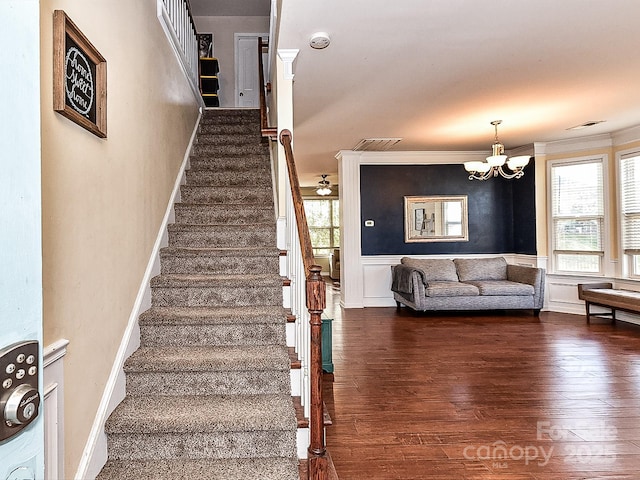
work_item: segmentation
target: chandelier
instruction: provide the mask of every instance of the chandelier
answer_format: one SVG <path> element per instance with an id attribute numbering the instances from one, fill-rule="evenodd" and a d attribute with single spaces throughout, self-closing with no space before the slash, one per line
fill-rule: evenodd
<path id="1" fill-rule="evenodd" d="M 318 184 L 316 188 L 316 192 L 318 195 L 325 196 L 330 195 L 332 192 L 330 181 L 326 180 L 327 174 L 322 174 L 322 179 Z"/>
<path id="2" fill-rule="evenodd" d="M 499 175 L 507 179 L 520 178 L 524 175 L 524 167 L 530 162 L 530 156 L 517 156 L 509 158 L 504 153 L 504 145 L 499 142 L 498 137 L 498 125 L 502 123 L 500 119 L 491 122 L 495 130 L 495 140 L 492 146 L 492 155 L 486 158 L 486 162 L 478 161 L 470 161 L 464 163 L 464 168 L 469 174 L 469 180 L 486 180 L 492 177 L 496 177 Z M 507 171 L 502 167 L 506 164 L 510 171 Z"/>

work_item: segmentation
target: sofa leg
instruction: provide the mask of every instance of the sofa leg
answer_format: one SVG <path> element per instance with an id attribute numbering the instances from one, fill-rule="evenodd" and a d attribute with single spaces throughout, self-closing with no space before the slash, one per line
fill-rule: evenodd
<path id="1" fill-rule="evenodd" d="M 534 309 L 533 312 L 535 317 L 539 317 L 541 309 Z"/>
<path id="2" fill-rule="evenodd" d="M 402 305 L 399 301 L 396 301 L 397 309 L 398 310 L 402 309 L 401 308 L 401 304 Z"/>

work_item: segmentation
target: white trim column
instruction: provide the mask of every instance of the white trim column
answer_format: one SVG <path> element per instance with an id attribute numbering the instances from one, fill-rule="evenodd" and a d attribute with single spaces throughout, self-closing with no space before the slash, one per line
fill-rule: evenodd
<path id="1" fill-rule="evenodd" d="M 360 171 L 360 152 L 343 150 L 337 153 L 339 175 L 340 221 L 341 279 L 341 305 L 345 308 L 364 308 L 364 282 L 361 249 L 361 234 Z"/>
<path id="2" fill-rule="evenodd" d="M 298 49 L 281 49 L 277 51 L 276 68 L 276 109 L 277 115 L 276 124 L 279 128 L 278 136 L 282 130 L 287 129 L 293 133 L 293 63 L 299 51 Z M 287 173 L 284 149 L 278 139 L 277 144 L 277 164 L 275 165 L 276 175 L 275 181 L 276 186 L 278 221 L 278 248 L 284 249 L 288 250 L 288 246 L 284 244 L 284 235 L 282 234 L 285 230 L 283 225 L 286 209 L 286 184 Z"/>

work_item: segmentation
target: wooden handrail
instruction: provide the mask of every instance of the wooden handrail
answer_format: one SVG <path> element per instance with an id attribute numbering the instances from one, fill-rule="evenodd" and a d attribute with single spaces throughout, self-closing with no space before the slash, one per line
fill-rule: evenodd
<path id="1" fill-rule="evenodd" d="M 310 438 L 310 444 L 308 450 L 308 480 L 326 480 L 328 472 L 328 463 L 324 439 L 324 407 L 322 387 L 322 324 L 321 316 L 326 306 L 326 285 L 321 276 L 321 267 L 314 264 L 314 255 L 294 158 L 292 146 L 292 135 L 290 131 L 285 129 L 280 133 L 280 141 L 284 148 L 288 174 L 292 196 L 304 268 L 307 274 L 306 281 L 306 305 L 310 315 L 310 356 L 309 365 L 310 387 L 310 412 L 309 416 Z"/>
<path id="2" fill-rule="evenodd" d="M 262 136 L 268 137 L 274 140 L 277 138 L 277 128 L 268 126 L 268 122 L 266 102 L 264 71 L 263 59 L 262 57 L 264 49 L 268 47 L 268 43 L 262 41 L 262 37 L 258 37 L 258 48 L 259 80 L 260 108 L 261 128 Z"/>
<path id="3" fill-rule="evenodd" d="M 310 406 L 309 413 L 310 443 L 308 450 L 308 480 L 326 480 L 328 476 L 328 458 L 324 441 L 324 409 L 322 381 L 322 314 L 326 306 L 326 286 L 321 274 L 321 267 L 314 264 L 314 255 L 292 148 L 292 132 L 284 128 L 280 135 L 280 141 L 284 149 L 288 175 L 291 191 L 304 269 L 306 277 L 306 306 L 309 312 L 310 342 L 309 374 L 310 382 Z M 268 126 L 264 76 L 262 56 L 264 48 L 269 46 L 258 37 L 261 131 L 263 136 L 275 140 L 277 136 L 277 128 Z"/>
<path id="4" fill-rule="evenodd" d="M 298 230 L 305 272 L 310 272 L 314 259 L 313 250 L 302 196 L 292 148 L 292 135 L 289 130 L 285 129 L 280 132 L 280 142 L 284 148 L 287 167 Z"/>

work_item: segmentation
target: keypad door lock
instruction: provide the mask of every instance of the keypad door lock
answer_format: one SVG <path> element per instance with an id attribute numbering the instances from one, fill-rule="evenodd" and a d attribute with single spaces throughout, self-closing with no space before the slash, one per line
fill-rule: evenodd
<path id="1" fill-rule="evenodd" d="M 2 418 L 0 425 L 0 442 L 5 440 L 17 434 L 34 420 L 39 413 L 40 397 L 38 386 L 39 368 L 38 341 L 25 341 L 12 344 L 0 350 L 0 411 Z"/>

